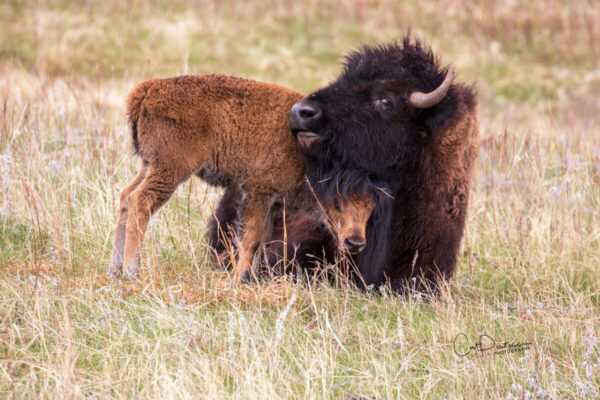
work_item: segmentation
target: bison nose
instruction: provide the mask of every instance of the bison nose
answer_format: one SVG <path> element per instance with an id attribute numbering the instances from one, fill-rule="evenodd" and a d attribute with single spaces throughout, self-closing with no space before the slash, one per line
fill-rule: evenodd
<path id="1" fill-rule="evenodd" d="M 290 126 L 292 130 L 307 130 L 307 123 L 318 120 L 322 116 L 322 112 L 320 108 L 316 105 L 305 100 L 303 100 L 293 106 L 290 112 Z"/>
<path id="2" fill-rule="evenodd" d="M 358 253 L 364 249 L 366 244 L 366 240 L 364 238 L 356 237 L 345 238 L 344 243 L 346 247 L 351 254 L 356 254 Z"/>

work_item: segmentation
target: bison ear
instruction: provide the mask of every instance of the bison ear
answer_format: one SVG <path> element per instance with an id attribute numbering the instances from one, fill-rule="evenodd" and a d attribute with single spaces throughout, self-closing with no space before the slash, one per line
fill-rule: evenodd
<path id="1" fill-rule="evenodd" d="M 430 134 L 437 134 L 445 130 L 448 126 L 457 109 L 457 102 L 454 96 L 449 93 L 444 100 L 435 106 L 421 111 L 418 118 L 419 125 L 423 127 L 426 132 Z"/>
<path id="2" fill-rule="evenodd" d="M 297 133 L 297 140 L 300 147 L 305 151 L 310 152 L 312 148 L 323 140 L 322 136 L 319 135 L 313 132 L 303 131 Z"/>

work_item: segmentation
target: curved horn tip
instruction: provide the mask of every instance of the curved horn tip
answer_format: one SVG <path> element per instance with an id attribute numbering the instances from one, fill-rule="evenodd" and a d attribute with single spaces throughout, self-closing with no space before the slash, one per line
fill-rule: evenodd
<path id="1" fill-rule="evenodd" d="M 446 95 L 449 89 L 452 84 L 454 77 L 454 68 L 451 64 L 447 70 L 446 76 L 441 84 L 436 89 L 429 93 L 418 92 L 414 92 L 410 95 L 409 99 L 409 103 L 416 108 L 420 108 L 423 109 L 432 107 L 436 105 L 442 101 Z"/>
<path id="2" fill-rule="evenodd" d="M 445 82 L 447 80 L 449 80 L 451 84 L 454 78 L 455 70 L 455 69 L 453 65 L 452 64 L 448 66 L 448 67 L 445 79 L 444 78 Z"/>

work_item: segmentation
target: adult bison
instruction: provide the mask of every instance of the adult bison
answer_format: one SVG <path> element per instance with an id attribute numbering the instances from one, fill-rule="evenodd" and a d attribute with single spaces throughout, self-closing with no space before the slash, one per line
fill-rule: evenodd
<path id="1" fill-rule="evenodd" d="M 385 276 L 395 290 L 405 288 L 407 282 L 417 282 L 421 285 L 436 283 L 439 277 L 450 278 L 455 270 L 458 248 L 463 235 L 473 164 L 478 151 L 478 125 L 476 96 L 470 87 L 453 83 L 454 68 L 443 68 L 430 49 L 407 37 L 400 43 L 373 47 L 367 46 L 346 56 L 342 75 L 328 86 L 313 93 L 295 105 L 290 112 L 290 127 L 309 163 L 308 175 L 311 182 L 320 182 L 346 169 L 358 169 L 386 182 L 394 199 L 389 232 L 389 244 L 383 265 L 383 274 L 374 273 L 367 262 L 359 266 L 362 274 Z"/>

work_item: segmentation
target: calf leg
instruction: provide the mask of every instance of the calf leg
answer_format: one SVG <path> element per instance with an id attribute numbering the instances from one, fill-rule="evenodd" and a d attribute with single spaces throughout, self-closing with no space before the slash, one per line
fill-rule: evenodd
<path id="1" fill-rule="evenodd" d="M 273 220 L 272 215 L 268 219 L 269 213 L 269 205 L 267 199 L 253 196 L 252 191 L 249 191 L 249 197 L 244 206 L 241 217 L 242 223 L 242 238 L 240 246 L 238 250 L 238 258 L 235 269 L 236 278 L 242 281 L 248 281 L 253 273 L 252 264 L 259 260 L 254 258 L 261 242 L 270 240 L 270 233 L 272 229 Z M 265 238 L 263 234 L 265 231 L 269 234 L 269 238 Z M 265 225 L 269 223 L 272 224 L 268 227 Z"/>
<path id="2" fill-rule="evenodd" d="M 273 232 L 274 218 L 275 208 L 272 204 L 271 207 L 269 207 L 265 217 L 260 242 L 256 250 L 252 263 L 253 268 L 258 266 L 260 263 L 263 255 L 264 249 L 268 242 L 270 242 L 272 237 Z"/>
<path id="3" fill-rule="evenodd" d="M 231 262 L 229 254 L 235 240 L 234 238 L 235 234 L 234 230 L 237 225 L 238 219 L 238 211 L 242 202 L 242 195 L 236 190 L 228 188 L 220 199 L 209 224 L 209 245 L 213 250 L 216 255 L 215 260 L 216 266 L 227 267 Z"/>
<path id="4" fill-rule="evenodd" d="M 128 203 L 130 194 L 138 187 L 146 175 L 148 166 L 147 163 L 143 163 L 141 168 L 138 173 L 126 188 L 122 192 L 120 198 L 120 210 L 115 232 L 110 264 L 108 273 L 111 278 L 116 279 L 120 277 L 122 273 L 123 259 L 123 255 L 125 243 L 126 231 L 126 226 L 128 215 Z"/>
<path id="5" fill-rule="evenodd" d="M 171 196 L 179 184 L 190 175 L 180 171 L 168 168 L 160 168 L 150 167 L 144 179 L 139 185 L 130 195 L 128 203 L 128 210 L 123 265 L 123 277 L 126 279 L 132 279 L 136 278 L 139 270 L 141 245 L 146 228 L 150 218 Z"/>

